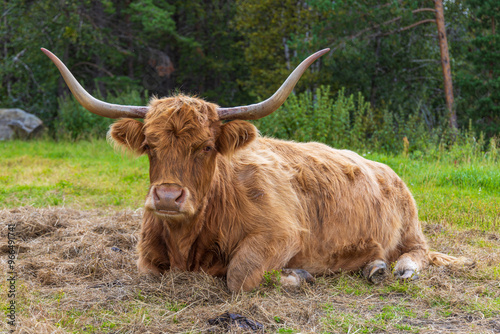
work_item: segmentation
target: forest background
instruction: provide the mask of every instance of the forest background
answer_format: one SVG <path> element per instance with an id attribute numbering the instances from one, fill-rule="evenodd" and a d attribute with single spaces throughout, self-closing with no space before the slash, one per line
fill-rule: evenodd
<path id="1" fill-rule="evenodd" d="M 256 123 L 264 134 L 303 141 L 315 140 L 341 148 L 361 149 L 418 155 L 450 149 L 457 141 L 472 145 L 480 151 L 496 150 L 500 128 L 500 40 L 496 25 L 500 18 L 500 2 L 493 0 L 446 0 L 444 6 L 459 132 L 450 130 L 443 86 L 443 77 L 433 1 L 406 1 L 248 0 L 229 1 L 81 0 L 0 0 L 0 108 L 19 107 L 40 117 L 49 129 L 49 135 L 56 139 L 75 139 L 104 136 L 110 122 L 85 111 L 74 101 L 55 67 L 39 49 L 43 46 L 58 55 L 91 93 L 109 102 L 145 105 L 151 96 L 167 96 L 179 92 L 193 94 L 225 107 L 253 103 L 271 95 L 300 61 L 317 50 L 329 47 L 332 51 L 315 63 L 300 81 L 293 95 L 280 111 Z"/>

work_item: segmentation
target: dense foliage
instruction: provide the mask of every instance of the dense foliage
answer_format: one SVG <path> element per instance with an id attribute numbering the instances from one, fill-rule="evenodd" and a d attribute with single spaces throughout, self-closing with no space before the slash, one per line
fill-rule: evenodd
<path id="1" fill-rule="evenodd" d="M 20 107 L 41 117 L 49 127 L 54 137 L 86 138 L 90 132 L 101 133 L 108 122 L 80 115 L 77 106 L 66 96 L 68 92 L 56 69 L 38 49 L 43 46 L 57 54 L 88 90 L 108 100 L 123 101 L 128 104 L 145 103 L 150 95 L 166 96 L 179 91 L 196 95 L 224 106 L 247 104 L 269 96 L 299 62 L 312 52 L 327 47 L 333 51 L 315 63 L 299 83 L 296 92 L 306 92 L 304 104 L 286 119 L 285 128 L 276 128 L 275 136 L 284 132 L 298 140 L 308 140 L 307 117 L 331 119 L 332 115 L 318 112 L 335 113 L 335 106 L 317 106 L 332 102 L 324 96 L 340 93 L 349 111 L 349 126 L 330 129 L 334 145 L 362 147 L 374 142 L 388 151 L 400 150 L 402 143 L 391 134 L 412 137 L 409 133 L 401 134 L 406 122 L 412 123 L 422 145 L 429 137 L 443 138 L 443 120 L 447 115 L 444 99 L 442 75 L 433 1 L 402 0 L 385 2 L 370 0 L 308 0 L 256 0 L 218 1 L 180 0 L 165 1 L 153 0 L 58 0 L 52 1 L 0 0 L 0 108 Z M 485 132 L 487 137 L 498 136 L 500 125 L 498 54 L 499 33 L 495 26 L 500 14 L 498 1 L 452 0 L 444 2 L 452 69 L 455 81 L 456 107 L 461 129 L 468 130 L 470 118 L 473 128 Z M 367 143 L 356 142 L 357 135 L 349 136 L 352 142 L 343 141 L 341 131 L 358 131 L 365 126 Z M 361 114 L 353 113 L 350 104 L 363 105 Z M 276 117 L 262 121 L 263 127 L 274 122 Z M 320 132 L 333 125 L 325 121 Z M 355 102 L 348 98 L 353 93 Z"/>
<path id="2" fill-rule="evenodd" d="M 351 149 L 360 152 L 367 152 L 402 153 L 404 157 L 419 158 L 440 159 L 445 152 L 451 160 L 460 161 L 466 157 L 471 158 L 486 159 L 492 162 L 497 162 L 499 158 L 498 151 L 500 143 L 497 137 L 485 138 L 483 133 L 477 136 L 470 121 L 468 127 L 457 133 L 449 128 L 447 120 L 442 118 L 433 128 L 429 129 L 419 116 L 420 104 L 415 105 L 412 113 L 406 113 L 400 109 L 395 112 L 391 112 L 387 109 L 373 109 L 360 92 L 356 95 L 346 95 L 344 88 L 338 92 L 331 92 L 329 87 L 322 86 L 313 93 L 307 92 L 298 95 L 291 95 L 282 107 L 274 113 L 255 122 L 262 134 L 284 139 L 293 139 L 299 141 L 312 141 L 321 142 L 340 149 Z"/>
<path id="3" fill-rule="evenodd" d="M 459 68 L 457 82 L 461 91 L 460 108 L 462 112 L 462 119 L 470 118 L 476 120 L 476 127 L 490 135 L 498 134 L 500 130 L 500 67 L 500 35 L 496 26 L 500 20 L 500 2 L 495 0 L 468 0 L 468 8 L 473 14 L 469 23 L 472 36 L 471 42 L 468 46 L 466 57 L 469 67 Z"/>

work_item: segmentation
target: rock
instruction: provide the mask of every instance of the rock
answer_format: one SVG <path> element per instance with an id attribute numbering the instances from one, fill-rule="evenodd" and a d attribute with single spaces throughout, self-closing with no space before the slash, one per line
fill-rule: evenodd
<path id="1" fill-rule="evenodd" d="M 25 139 L 32 138 L 40 134 L 44 128 L 43 123 L 39 118 L 20 109 L 0 109 L 0 140 L 8 140 L 18 138 Z"/>

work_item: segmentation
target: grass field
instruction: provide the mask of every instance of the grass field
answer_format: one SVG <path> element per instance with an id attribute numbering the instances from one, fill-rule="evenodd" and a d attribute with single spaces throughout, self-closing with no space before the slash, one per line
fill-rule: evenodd
<path id="1" fill-rule="evenodd" d="M 0 145 L 0 178 L 1 264 L 3 272 L 8 272 L 7 224 L 15 224 L 18 279 L 16 283 L 16 301 L 17 331 L 29 333 L 171 333 L 226 332 L 223 327 L 209 324 L 208 320 L 227 311 L 244 315 L 262 324 L 266 332 L 295 333 L 500 333 L 500 173 L 498 164 L 485 158 L 425 158 L 415 160 L 366 152 L 366 157 L 388 164 L 400 175 L 410 188 L 418 204 L 423 227 L 432 249 L 458 256 L 466 256 L 477 262 L 473 268 L 433 267 L 426 270 L 417 282 L 401 283 L 391 278 L 379 287 L 369 284 L 356 273 L 342 273 L 318 278 L 315 284 L 289 290 L 279 285 L 279 275 L 269 274 L 261 287 L 250 293 L 230 294 L 223 280 L 201 274 L 172 272 L 160 278 L 138 275 L 135 266 L 135 248 L 142 211 L 141 207 L 148 187 L 148 162 L 144 157 L 132 158 L 116 153 L 103 139 L 91 142 L 5 142 Z M 0 305 L 4 311 L 9 303 L 7 282 L 4 278 L 0 284 Z M 2 318 L 0 333 L 11 328 Z M 246 332 L 240 328 L 231 328 L 228 332 Z"/>

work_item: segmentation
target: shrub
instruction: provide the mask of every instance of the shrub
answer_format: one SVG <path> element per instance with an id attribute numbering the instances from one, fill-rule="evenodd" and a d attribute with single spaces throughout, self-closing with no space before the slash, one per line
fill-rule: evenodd
<path id="1" fill-rule="evenodd" d="M 343 89 L 338 92 L 336 101 L 333 99 L 329 87 L 323 86 L 316 90 L 314 96 L 310 91 L 299 95 L 292 94 L 278 111 L 255 122 L 259 129 L 263 134 L 283 139 L 290 139 L 298 141 L 314 141 L 324 143 L 339 148 L 356 148 L 361 149 L 366 146 L 366 139 L 373 131 L 373 112 L 360 93 L 355 99 L 353 95 L 346 97 Z"/>
<path id="2" fill-rule="evenodd" d="M 101 138 L 105 137 L 110 125 L 114 120 L 99 116 L 89 112 L 79 104 L 73 96 L 66 95 L 58 99 L 58 113 L 57 118 L 54 122 L 55 133 L 52 135 L 57 139 L 77 140 L 82 139 Z M 147 105 L 147 91 L 142 97 L 138 91 L 128 88 L 121 92 L 116 94 L 109 94 L 104 98 L 96 93 L 96 98 L 104 100 L 110 103 L 129 105 Z"/>
<path id="3" fill-rule="evenodd" d="M 468 129 L 456 133 L 450 130 L 446 119 L 440 119 L 432 128 L 427 124 L 422 116 L 423 104 L 417 104 L 414 111 L 407 115 L 401 110 L 394 112 L 386 108 L 374 111 L 361 94 L 346 96 L 344 89 L 332 94 L 328 86 L 322 86 L 313 93 L 307 92 L 298 95 L 292 94 L 279 110 L 268 116 L 255 122 L 262 134 L 282 139 L 286 139 L 304 142 L 311 141 L 321 142 L 340 149 L 345 148 L 363 152 L 370 151 L 398 154 L 404 151 L 407 156 L 414 158 L 426 157 L 430 159 L 441 158 L 446 154 L 446 159 L 453 159 L 466 162 L 485 157 L 495 162 L 498 158 L 498 139 L 494 136 L 487 144 L 483 134 L 476 136 L 471 122 Z"/>

